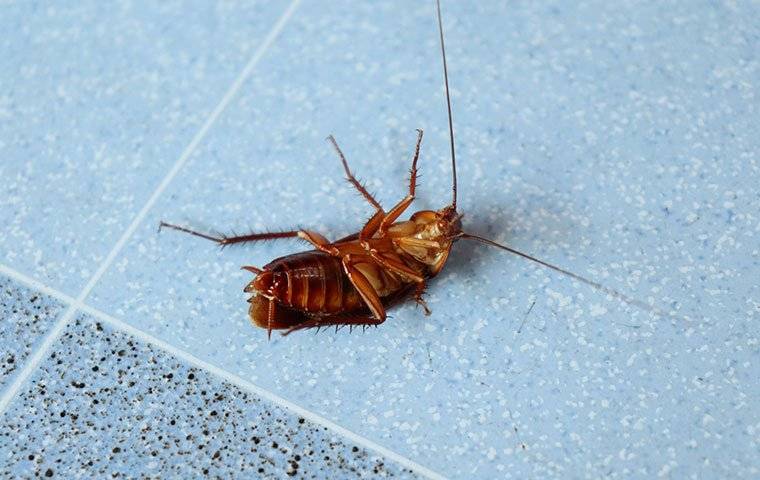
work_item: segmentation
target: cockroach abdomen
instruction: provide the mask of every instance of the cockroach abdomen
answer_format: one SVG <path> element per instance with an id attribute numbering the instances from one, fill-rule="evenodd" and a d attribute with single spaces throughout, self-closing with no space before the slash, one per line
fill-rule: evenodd
<path id="1" fill-rule="evenodd" d="M 304 312 L 289 308 L 267 298 L 261 295 L 256 295 L 249 299 L 250 304 L 249 313 L 250 318 L 253 324 L 262 328 L 275 330 L 288 329 L 304 322 L 310 318 Z M 270 302 L 272 303 L 272 319 L 269 318 Z"/>

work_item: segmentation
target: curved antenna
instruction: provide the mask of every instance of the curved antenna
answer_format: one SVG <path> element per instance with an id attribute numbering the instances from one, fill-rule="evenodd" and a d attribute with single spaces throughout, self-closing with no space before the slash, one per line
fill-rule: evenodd
<path id="1" fill-rule="evenodd" d="M 452 113 L 450 97 L 448 78 L 446 56 L 445 52 L 444 39 L 441 14 L 440 0 L 436 0 L 438 24 L 439 28 L 440 40 L 442 56 L 446 98 L 447 104 L 451 154 L 452 164 L 452 176 L 453 180 L 452 193 L 452 206 L 456 211 L 457 195 L 457 179 L 455 155 L 455 150 Z"/>
<path id="2" fill-rule="evenodd" d="M 664 317 L 674 317 L 673 315 L 656 307 L 622 293 L 618 291 L 594 281 L 569 271 L 507 246 L 498 243 L 489 239 L 466 233 L 460 233 L 457 238 L 469 239 L 474 240 L 487 245 L 499 248 L 516 255 L 568 276 L 622 301 L 628 304 L 657 315 Z"/>

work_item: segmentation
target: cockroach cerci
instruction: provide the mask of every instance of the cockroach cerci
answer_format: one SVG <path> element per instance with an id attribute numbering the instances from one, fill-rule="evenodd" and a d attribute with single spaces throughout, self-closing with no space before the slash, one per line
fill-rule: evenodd
<path id="1" fill-rule="evenodd" d="M 384 323 L 388 307 L 411 297 L 430 314 L 423 297 L 428 280 L 437 275 L 445 265 L 454 243 L 459 240 L 472 240 L 507 251 L 566 275 L 629 303 L 651 311 L 652 307 L 593 281 L 491 240 L 463 231 L 461 222 L 462 214 L 457 211 L 457 178 L 452 115 L 440 4 L 436 2 L 447 107 L 452 169 L 452 203 L 437 211 L 425 210 L 416 212 L 407 220 L 398 220 L 415 199 L 418 161 L 423 132 L 419 129 L 411 165 L 408 194 L 387 212 L 352 174 L 344 155 L 333 137 L 327 137 L 340 158 L 348 180 L 376 211 L 358 233 L 333 242 L 315 231 L 299 230 L 249 234 L 239 236 L 211 235 L 164 222 L 159 225 L 213 241 L 221 246 L 275 239 L 298 238 L 311 244 L 314 249 L 278 258 L 261 268 L 250 266 L 241 267 L 256 275 L 243 291 L 251 293 L 249 315 L 254 324 L 269 331 L 283 329 L 285 334 L 304 329 L 334 326 L 370 326 Z"/>

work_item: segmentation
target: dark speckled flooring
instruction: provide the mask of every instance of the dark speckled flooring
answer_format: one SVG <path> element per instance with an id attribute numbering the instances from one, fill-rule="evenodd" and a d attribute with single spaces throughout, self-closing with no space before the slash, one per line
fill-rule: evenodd
<path id="1" fill-rule="evenodd" d="M 2 342 L 0 346 L 0 391 L 7 387 L 20 366 L 25 362 L 43 333 L 49 330 L 56 318 L 64 309 L 63 305 L 57 301 L 20 285 L 0 275 L 0 338 Z"/>
<path id="2" fill-rule="evenodd" d="M 197 368 L 189 366 L 168 354 L 100 323 L 87 316 L 78 316 L 67 328 L 6 412 L 0 427 L 0 470 L 4 477 L 113 478 L 147 477 L 152 478 L 229 478 L 237 476 L 251 478 L 410 478 L 413 473 L 345 440 L 329 430 L 274 406 Z M 37 305 L 56 305 L 51 301 L 4 282 L 6 318 L 13 320 L 18 314 L 7 316 L 9 310 L 34 319 Z"/>

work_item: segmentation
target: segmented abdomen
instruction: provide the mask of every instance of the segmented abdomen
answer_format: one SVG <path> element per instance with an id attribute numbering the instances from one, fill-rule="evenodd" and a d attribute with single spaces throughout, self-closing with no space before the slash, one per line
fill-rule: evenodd
<path id="1" fill-rule="evenodd" d="M 331 314 L 356 310 L 363 307 L 363 303 L 358 293 L 344 272 L 341 259 L 318 251 L 311 251 L 286 256 L 276 259 L 264 267 L 264 272 L 258 275 L 255 281 L 257 291 L 274 297 L 280 304 L 310 313 Z"/>

